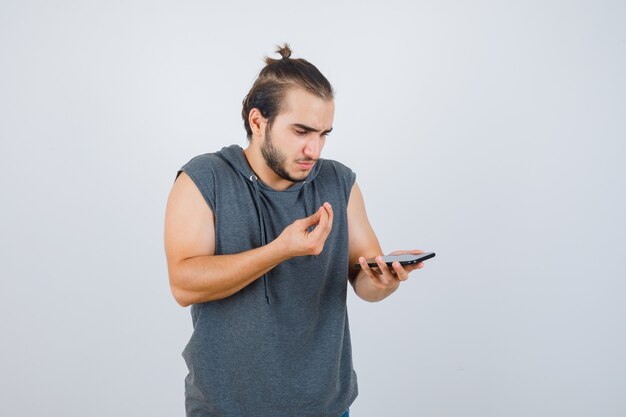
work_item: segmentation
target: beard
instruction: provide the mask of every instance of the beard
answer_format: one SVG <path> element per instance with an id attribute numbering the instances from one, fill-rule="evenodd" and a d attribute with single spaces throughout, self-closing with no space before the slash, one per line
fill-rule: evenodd
<path id="1" fill-rule="evenodd" d="M 270 129 L 266 126 L 265 133 L 265 140 L 261 148 L 261 152 L 267 165 L 277 175 L 282 178 L 291 182 L 298 182 L 305 178 L 295 178 L 289 174 L 285 167 L 287 158 L 274 146 L 271 140 Z"/>

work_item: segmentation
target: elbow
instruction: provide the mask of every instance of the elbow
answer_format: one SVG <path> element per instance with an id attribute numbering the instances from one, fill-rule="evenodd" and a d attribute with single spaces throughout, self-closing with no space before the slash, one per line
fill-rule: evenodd
<path id="1" fill-rule="evenodd" d="M 169 274 L 170 290 L 176 302 L 182 307 L 187 307 L 193 304 L 201 303 L 220 299 L 225 297 L 211 286 L 201 287 L 196 283 L 190 277 L 186 276 L 184 270 L 178 269 L 170 269 Z"/>
<path id="2" fill-rule="evenodd" d="M 174 285 L 171 285 L 171 291 L 174 298 L 177 303 L 178 304 L 182 307 L 187 307 L 191 305 L 193 303 L 189 296 L 187 292 L 179 288 Z"/>
<path id="3" fill-rule="evenodd" d="M 174 297 L 177 303 L 182 307 L 188 307 L 194 303 L 187 297 L 181 294 L 176 294 L 178 293 L 174 292 Z"/>
<path id="4" fill-rule="evenodd" d="M 185 275 L 185 270 L 177 264 L 172 265 L 168 265 L 168 274 L 171 293 L 177 304 L 178 304 L 182 307 L 188 307 L 198 301 L 194 299 L 194 292 L 189 287 L 189 285 Z"/>
<path id="5" fill-rule="evenodd" d="M 181 307 L 187 307 L 194 303 L 193 302 L 190 292 L 184 289 L 180 284 L 180 280 L 174 274 L 170 272 L 169 277 L 170 285 L 170 289 L 174 299 Z"/>
<path id="6" fill-rule="evenodd" d="M 222 298 L 210 292 L 202 292 L 185 287 L 181 282 L 171 278 L 170 279 L 170 286 L 171 292 L 176 302 L 182 307 L 188 307 L 193 304 L 216 300 Z"/>

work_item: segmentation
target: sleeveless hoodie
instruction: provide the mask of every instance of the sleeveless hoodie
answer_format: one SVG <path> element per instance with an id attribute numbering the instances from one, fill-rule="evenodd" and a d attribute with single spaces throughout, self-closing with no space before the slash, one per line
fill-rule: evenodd
<path id="1" fill-rule="evenodd" d="M 215 255 L 239 253 L 270 243 L 293 221 L 312 215 L 326 200 L 332 204 L 334 216 L 332 230 L 320 255 L 291 258 L 231 296 L 224 299 L 191 305 L 193 333 L 183 353 L 189 372 L 185 381 L 187 417 L 340 417 L 357 396 L 357 380 L 352 364 L 351 346 L 346 301 L 348 269 L 348 240 L 347 203 L 356 176 L 350 169 L 335 161 L 319 159 L 306 179 L 283 191 L 274 190 L 260 181 L 249 166 L 241 148 L 234 144 L 218 152 L 197 156 L 181 168 L 194 182 L 214 214 L 215 224 Z"/>

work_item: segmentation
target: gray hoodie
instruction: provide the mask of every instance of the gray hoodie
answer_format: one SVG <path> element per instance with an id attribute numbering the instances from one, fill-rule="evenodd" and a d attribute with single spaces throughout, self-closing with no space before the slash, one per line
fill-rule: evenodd
<path id="1" fill-rule="evenodd" d="M 270 242 L 295 220 L 309 216 L 327 201 L 331 203 L 334 215 L 333 228 L 320 255 L 291 258 L 230 297 L 220 300 L 192 305 L 191 310 L 194 332 L 183 353 L 189 370 L 185 386 L 187 416 L 254 417 L 340 417 L 357 396 L 357 379 L 353 369 L 346 301 L 348 269 L 348 240 L 347 203 L 356 176 L 350 169 L 335 161 L 319 159 L 306 179 L 283 191 L 273 190 L 258 179 L 248 164 L 241 148 L 234 144 L 216 153 L 197 156 L 180 169 L 191 177 L 215 215 L 215 255 L 238 253 L 258 247 Z"/>

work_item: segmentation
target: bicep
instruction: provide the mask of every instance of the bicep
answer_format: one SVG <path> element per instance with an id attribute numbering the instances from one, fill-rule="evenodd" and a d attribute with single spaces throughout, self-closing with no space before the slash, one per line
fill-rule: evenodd
<path id="1" fill-rule="evenodd" d="M 213 212 L 202 196 L 196 185 L 186 173 L 182 172 L 174 183 L 167 202 L 165 220 L 164 241 L 167 260 L 170 271 L 183 260 L 202 255 L 213 255 L 215 250 L 215 232 Z"/>
<path id="2" fill-rule="evenodd" d="M 352 188 L 348 204 L 348 209 L 349 249 L 350 275 L 352 276 L 356 271 L 353 266 L 358 260 L 359 256 L 370 257 L 380 255 L 382 251 L 377 237 L 369 222 L 365 208 L 364 200 L 358 184 L 356 182 Z"/>

